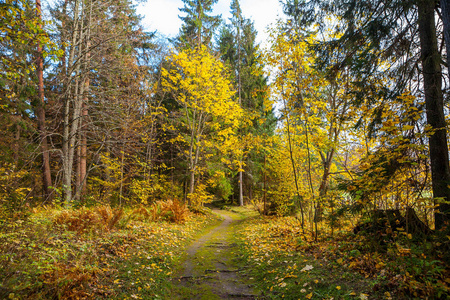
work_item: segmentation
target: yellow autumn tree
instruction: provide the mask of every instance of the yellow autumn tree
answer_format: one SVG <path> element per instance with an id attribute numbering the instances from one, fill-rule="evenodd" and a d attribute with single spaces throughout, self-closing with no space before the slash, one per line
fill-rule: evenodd
<path id="1" fill-rule="evenodd" d="M 217 58 L 210 54 L 206 47 L 202 46 L 196 49 L 188 49 L 171 55 L 166 59 L 170 67 L 162 69 L 162 86 L 166 91 L 170 92 L 181 108 L 178 119 L 186 131 L 178 138 L 187 144 L 186 159 L 190 179 L 188 200 L 190 205 L 196 205 L 207 199 L 203 185 L 198 186 L 199 195 L 196 195 L 196 178 L 201 172 L 199 164 L 205 154 L 205 150 L 212 147 L 228 149 L 235 143 L 236 137 L 235 133 L 243 114 L 242 109 L 232 99 L 234 92 L 223 65 Z"/>
<path id="2" fill-rule="evenodd" d="M 297 28 L 286 29 L 291 24 L 280 21 L 270 33 L 271 47 L 265 51 L 265 62 L 270 66 L 273 80 L 272 92 L 279 102 L 281 116 L 279 150 L 273 162 L 277 165 L 280 161 L 284 161 L 289 168 L 279 166 L 274 168 L 277 177 L 283 178 L 290 178 L 290 187 L 283 183 L 277 187 L 284 196 L 279 198 L 288 197 L 292 199 L 290 204 L 286 203 L 281 206 L 296 206 L 300 209 L 302 225 L 308 215 L 317 224 L 328 201 L 327 195 L 330 183 L 333 179 L 331 174 L 339 174 L 344 177 L 343 167 L 336 161 L 345 154 L 346 143 L 343 142 L 343 136 L 349 137 L 354 134 L 347 131 L 352 125 L 353 120 L 349 117 L 351 112 L 349 108 L 350 99 L 346 90 L 349 86 L 345 74 L 340 74 L 333 80 L 329 80 L 324 73 L 319 71 L 314 67 L 317 59 L 315 53 L 311 50 L 310 45 L 314 44 L 317 38 L 313 33 L 303 32 Z M 281 209 L 282 213 L 287 209 Z"/>

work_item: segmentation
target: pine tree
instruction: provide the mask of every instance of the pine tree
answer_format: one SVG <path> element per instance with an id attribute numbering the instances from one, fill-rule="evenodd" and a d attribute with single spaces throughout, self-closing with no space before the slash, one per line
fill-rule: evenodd
<path id="1" fill-rule="evenodd" d="M 62 140 L 57 142 L 61 144 L 60 154 L 63 178 L 63 190 L 65 202 L 69 204 L 75 199 L 79 199 L 85 193 L 89 168 L 87 159 L 91 156 L 91 166 L 94 161 L 98 161 L 102 150 L 119 156 L 125 153 L 126 140 L 131 134 L 129 130 L 123 130 L 118 133 L 118 128 L 126 128 L 125 123 L 131 127 L 132 120 L 123 115 L 139 117 L 139 106 L 130 104 L 138 98 L 140 74 L 137 59 L 138 52 L 136 48 L 146 41 L 131 2 L 127 0 L 113 1 L 109 0 L 95 1 L 62 1 L 51 11 L 60 34 L 57 38 L 65 43 L 63 58 L 53 81 L 56 101 L 53 109 L 55 140 L 60 135 Z"/>

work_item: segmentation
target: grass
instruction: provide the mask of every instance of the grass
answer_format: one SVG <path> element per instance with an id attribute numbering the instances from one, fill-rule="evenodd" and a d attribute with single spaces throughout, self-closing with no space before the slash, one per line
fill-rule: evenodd
<path id="1" fill-rule="evenodd" d="M 203 241 L 195 245 L 197 249 L 194 255 L 188 258 L 193 267 L 192 272 L 186 277 L 179 276 L 180 280 L 173 281 L 172 292 L 167 299 L 222 299 L 226 290 L 234 287 L 236 280 L 241 287 L 250 284 L 247 278 L 243 277 L 239 272 L 246 267 L 241 265 L 242 261 L 236 259 L 239 255 L 237 252 L 238 248 L 235 234 L 242 220 L 248 217 L 248 214 L 255 215 L 255 213 L 247 209 L 237 208 L 232 208 L 228 210 L 222 210 L 220 214 L 231 218 L 234 222 L 225 227 L 218 227 L 203 238 Z M 220 273 L 224 271 L 230 273 L 224 279 Z"/>

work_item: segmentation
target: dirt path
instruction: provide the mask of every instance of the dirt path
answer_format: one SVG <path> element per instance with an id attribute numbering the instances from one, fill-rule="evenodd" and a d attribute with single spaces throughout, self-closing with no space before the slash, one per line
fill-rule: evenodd
<path id="1" fill-rule="evenodd" d="M 187 250 L 187 256 L 181 276 L 174 280 L 176 288 L 173 292 L 173 299 L 256 299 L 257 297 L 245 278 L 241 272 L 241 267 L 237 264 L 236 257 L 237 246 L 234 242 L 234 233 L 239 222 L 240 215 L 231 212 L 218 210 L 212 210 L 217 214 L 224 218 L 221 224 L 211 230 L 193 243 Z"/>

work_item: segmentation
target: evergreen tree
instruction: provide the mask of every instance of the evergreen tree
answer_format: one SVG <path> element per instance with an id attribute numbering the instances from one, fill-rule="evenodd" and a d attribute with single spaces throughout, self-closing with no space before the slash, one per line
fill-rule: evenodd
<path id="1" fill-rule="evenodd" d="M 88 1 L 75 0 L 71 1 L 61 1 L 51 11 L 59 33 L 56 38 L 65 44 L 63 57 L 52 78 L 54 104 L 52 108 L 54 128 L 53 132 L 54 144 L 62 149 L 56 153 L 61 153 L 60 157 L 63 182 L 65 203 L 69 203 L 85 194 L 90 165 L 103 163 L 101 158 L 106 151 L 111 159 L 135 151 L 128 142 L 137 138 L 131 130 L 132 125 L 140 115 L 142 105 L 135 103 L 141 98 L 142 70 L 139 66 L 138 56 L 141 50 L 136 49 L 146 44 L 148 36 L 140 29 L 139 20 L 129 0 L 114 1 L 108 0 Z M 122 163 L 122 175 L 125 170 Z"/>
<path id="2" fill-rule="evenodd" d="M 200 48 L 201 45 L 205 45 L 209 48 L 211 45 L 212 38 L 221 21 L 221 16 L 208 15 L 212 12 L 212 6 L 219 0 L 183 0 L 184 7 L 179 10 L 187 15 L 178 17 L 185 23 L 181 27 L 178 39 L 176 43 L 179 48 L 189 48 L 196 47 Z"/>
<path id="3" fill-rule="evenodd" d="M 236 198 L 239 200 L 239 204 L 243 205 L 243 196 L 247 196 L 250 200 L 253 196 L 253 187 L 257 181 L 261 178 L 264 155 L 253 142 L 258 136 L 267 135 L 272 135 L 276 121 L 272 108 L 267 104 L 268 90 L 267 78 L 264 76 L 262 61 L 259 54 L 259 47 L 256 42 L 256 37 L 257 33 L 255 29 L 252 21 L 243 17 L 238 0 L 233 0 L 231 4 L 231 24 L 225 24 L 222 28 L 218 43 L 218 49 L 223 61 L 229 66 L 236 90 L 236 100 L 245 111 L 249 122 L 240 128 L 239 132 L 242 148 L 243 157 L 239 158 L 241 166 L 239 172 L 235 190 L 238 194 Z"/>

